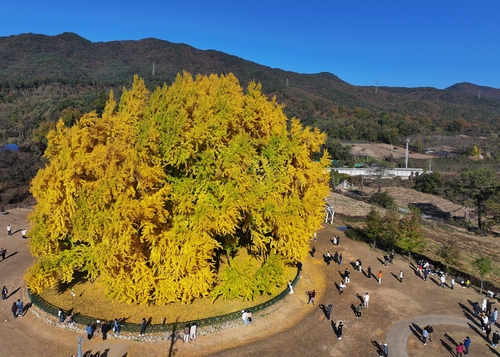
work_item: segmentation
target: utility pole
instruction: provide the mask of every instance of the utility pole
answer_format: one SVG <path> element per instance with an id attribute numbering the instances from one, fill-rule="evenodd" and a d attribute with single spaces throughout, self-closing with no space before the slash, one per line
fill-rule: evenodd
<path id="1" fill-rule="evenodd" d="M 405 168 L 408 168 L 408 164 L 409 150 L 409 144 L 410 140 L 409 136 L 406 140 L 406 155 L 405 164 Z"/>

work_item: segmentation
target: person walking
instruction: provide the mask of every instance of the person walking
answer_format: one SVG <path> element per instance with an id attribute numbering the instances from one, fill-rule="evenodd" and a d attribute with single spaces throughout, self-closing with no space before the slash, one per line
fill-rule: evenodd
<path id="1" fill-rule="evenodd" d="M 291 279 L 288 283 L 289 290 L 289 294 L 294 294 L 293 285 Z"/>
<path id="2" fill-rule="evenodd" d="M 315 246 L 312 246 L 310 253 L 311 253 L 311 257 L 314 258 L 314 255 L 316 250 Z"/>
<path id="3" fill-rule="evenodd" d="M 465 356 L 468 356 L 470 344 L 471 344 L 471 340 L 469 336 L 466 336 L 463 340 L 463 342 L 465 350 Z"/>
<path id="4" fill-rule="evenodd" d="M 361 318 L 363 306 L 361 303 L 357 306 L 356 311 L 356 316 L 357 318 Z"/>
<path id="5" fill-rule="evenodd" d="M 369 301 L 370 297 L 367 291 L 364 296 L 363 294 L 363 299 L 364 307 L 367 308 L 369 307 Z"/>
<path id="6" fill-rule="evenodd" d="M 341 321 L 339 321 L 339 323 L 337 327 L 337 336 L 340 341 L 342 338 L 344 323 Z"/>
<path id="7" fill-rule="evenodd" d="M 495 331 L 492 336 L 492 338 L 491 342 L 493 347 L 496 348 L 500 340 L 500 336 L 498 332 L 499 331 Z"/>
<path id="8" fill-rule="evenodd" d="M 7 232 L 8 236 L 11 236 L 12 234 L 12 226 L 9 224 L 7 227 Z"/>
<path id="9" fill-rule="evenodd" d="M 404 274 L 402 270 L 400 270 L 399 277 L 400 283 L 402 283 L 404 275 Z"/>
<path id="10" fill-rule="evenodd" d="M 426 328 L 425 327 L 422 331 L 422 339 L 423 345 L 426 345 L 428 337 L 428 332 Z"/>
<path id="11" fill-rule="evenodd" d="M 378 283 L 381 284 L 382 277 L 382 273 L 380 270 L 379 273 L 377 275 Z"/>
<path id="12" fill-rule="evenodd" d="M 2 261 L 5 260 L 6 256 L 6 248 L 3 248 L 3 246 L 0 250 L 0 255 L 2 259 Z"/>
<path id="13" fill-rule="evenodd" d="M 465 349 L 465 348 L 462 342 L 460 342 L 460 344 L 456 346 L 457 357 L 463 357 L 463 353 Z"/>
<path id="14" fill-rule="evenodd" d="M 197 336 L 197 327 L 196 323 L 193 323 L 190 328 L 190 339 L 191 341 L 195 341 Z"/>
<path id="15" fill-rule="evenodd" d="M 6 300 L 7 299 L 8 291 L 6 287 L 7 286 L 3 286 L 2 291 L 2 300 Z"/>
<path id="16" fill-rule="evenodd" d="M 27 239 L 27 231 L 26 229 L 22 229 L 22 237 L 23 239 Z"/>
<path id="17" fill-rule="evenodd" d="M 368 266 L 367 269 L 367 274 L 369 279 L 372 279 L 372 271 L 371 266 Z"/>
<path id="18" fill-rule="evenodd" d="M 454 290 L 455 280 L 453 276 L 450 281 L 450 289 L 453 290 Z"/>

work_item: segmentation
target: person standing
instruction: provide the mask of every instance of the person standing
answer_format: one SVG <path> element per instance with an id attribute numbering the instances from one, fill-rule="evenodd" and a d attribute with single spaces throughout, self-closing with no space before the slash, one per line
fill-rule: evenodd
<path id="1" fill-rule="evenodd" d="M 344 279 L 345 283 L 349 283 L 350 281 L 350 274 L 348 270 L 348 268 L 346 268 L 344 274 Z"/>
<path id="2" fill-rule="evenodd" d="M 22 237 L 23 239 L 27 239 L 27 231 L 26 229 L 22 229 Z"/>
<path id="3" fill-rule="evenodd" d="M 426 331 L 427 329 L 428 334 L 428 338 L 431 343 L 434 330 L 433 332 L 433 328 L 430 324 L 425 327 Z"/>
<path id="4" fill-rule="evenodd" d="M 495 331 L 492 336 L 492 345 L 495 349 L 496 348 L 500 340 L 500 336 L 498 332 L 499 331 Z"/>
<path id="5" fill-rule="evenodd" d="M 11 308 L 11 311 L 15 319 L 16 317 L 17 319 L 17 306 L 15 302 L 13 302 L 13 304 Z"/>
<path id="6" fill-rule="evenodd" d="M 490 335 L 492 328 L 490 323 L 489 323 L 487 324 L 486 324 L 485 328 L 485 332 L 487 341 L 490 341 Z"/>
<path id="7" fill-rule="evenodd" d="M 9 224 L 7 227 L 7 232 L 8 236 L 11 236 L 12 234 L 12 226 Z"/>
<path id="8" fill-rule="evenodd" d="M 369 304 L 369 298 L 370 298 L 368 293 L 367 291 L 363 297 L 363 301 L 365 309 L 366 308 L 368 308 Z"/>
<path id="9" fill-rule="evenodd" d="M 248 319 L 248 315 L 246 311 L 244 310 L 242 310 L 242 319 L 244 323 L 245 326 L 247 326 L 249 322 Z"/>
<path id="10" fill-rule="evenodd" d="M 498 316 L 498 312 L 497 308 L 494 308 L 493 315 L 493 323 L 495 323 L 496 324 Z"/>
<path id="11" fill-rule="evenodd" d="M 369 279 L 372 279 L 372 271 L 371 266 L 368 266 L 367 270 L 367 274 Z"/>
<path id="12" fill-rule="evenodd" d="M 293 285 L 291 279 L 288 283 L 289 290 L 289 294 L 294 294 Z"/>
<path id="13" fill-rule="evenodd" d="M 311 253 L 311 257 L 314 258 L 314 255 L 316 250 L 315 246 L 312 246 L 310 253 Z"/>
<path id="14" fill-rule="evenodd" d="M 485 298 L 482 303 L 481 308 L 483 312 L 486 312 L 487 304 L 487 299 Z"/>
<path id="15" fill-rule="evenodd" d="M 387 343 L 385 343 L 381 345 L 382 353 L 383 353 L 383 357 L 388 357 L 389 353 L 388 347 Z"/>
<path id="16" fill-rule="evenodd" d="M 189 324 L 186 324 L 184 329 L 183 332 L 183 341 L 185 342 L 189 342 L 190 328 Z"/>
<path id="17" fill-rule="evenodd" d="M 121 325 L 120 326 L 120 321 L 116 318 L 115 317 L 113 324 L 113 333 L 116 335 L 120 335 Z"/>
<path id="18" fill-rule="evenodd" d="M 252 312 L 250 310 L 246 310 L 247 314 L 247 318 L 250 325 L 251 324 L 253 323 L 252 315 Z"/>
<path id="19" fill-rule="evenodd" d="M 456 346 L 457 357 L 463 357 L 463 353 L 465 348 L 464 347 L 463 343 L 461 341 L 460 344 Z"/>
<path id="20" fill-rule="evenodd" d="M 361 303 L 357 306 L 356 311 L 356 316 L 357 318 L 361 318 L 363 306 Z"/>
<path id="21" fill-rule="evenodd" d="M 313 305 L 315 305 L 315 301 L 314 301 L 316 293 L 315 294 L 315 290 L 311 290 L 313 291 L 308 292 L 309 296 L 308 304 L 312 302 Z"/>
<path id="22" fill-rule="evenodd" d="M 7 299 L 8 291 L 6 287 L 7 286 L 3 286 L 2 291 L 2 300 L 6 300 Z"/>
<path id="23" fill-rule="evenodd" d="M 17 310 L 17 316 L 21 316 L 22 318 L 23 314 L 23 306 L 24 308 L 23 302 L 19 299 L 18 299 L 16 304 Z"/>
<path id="24" fill-rule="evenodd" d="M 454 290 L 455 280 L 453 276 L 450 281 L 450 289 L 453 290 Z"/>
<path id="25" fill-rule="evenodd" d="M 339 323 L 337 327 L 337 336 L 340 341 L 342 338 L 344 323 L 341 321 L 339 321 Z"/>
<path id="26" fill-rule="evenodd" d="M 146 331 L 147 323 L 147 322 L 145 318 L 143 318 L 140 326 L 140 336 L 144 336 Z"/>
<path id="27" fill-rule="evenodd" d="M 108 332 L 110 327 L 109 326 L 106 322 L 107 321 L 102 321 L 101 327 L 102 339 L 103 341 L 107 339 L 107 332 Z"/>
<path id="28" fill-rule="evenodd" d="M 426 345 L 428 337 L 428 332 L 426 328 L 425 327 L 422 331 L 423 346 L 424 345 Z"/>
<path id="29" fill-rule="evenodd" d="M 473 310 L 474 314 L 473 312 L 474 317 L 478 318 L 479 313 L 481 310 L 481 308 L 478 302 L 474 302 L 473 306 Z"/>
<path id="30" fill-rule="evenodd" d="M 191 341 L 195 341 L 196 339 L 197 326 L 196 323 L 193 323 L 190 328 L 190 337 Z"/>
<path id="31" fill-rule="evenodd" d="M 86 329 L 87 336 L 88 340 L 92 340 L 91 339 L 93 335 L 93 329 L 91 325 L 89 324 L 87 324 Z"/>
<path id="32" fill-rule="evenodd" d="M 377 275 L 378 283 L 381 284 L 382 277 L 382 273 L 380 270 L 379 273 Z"/>
<path id="33" fill-rule="evenodd" d="M 486 314 L 489 315 L 491 314 L 492 306 L 495 303 L 490 301 L 492 300 L 488 299 L 487 298 L 486 307 Z"/>
<path id="34" fill-rule="evenodd" d="M 440 281 L 441 283 L 440 285 L 443 289 L 445 286 L 445 275 L 443 272 L 440 276 Z"/>
<path id="35" fill-rule="evenodd" d="M 339 256 L 338 263 L 339 267 L 342 263 L 343 257 L 341 252 L 341 254 Z"/>
<path id="36" fill-rule="evenodd" d="M 486 326 L 488 323 L 489 325 L 489 317 L 484 313 L 483 312 L 481 316 L 482 332 L 485 332 Z"/>
<path id="37" fill-rule="evenodd" d="M 2 261 L 5 260 L 6 253 L 6 249 L 2 247 L 0 250 L 0 256 L 2 257 Z"/>
<path id="38" fill-rule="evenodd" d="M 326 305 L 325 309 L 325 313 L 327 320 L 330 320 L 331 319 L 332 305 L 333 304 L 329 304 L 327 305 Z"/>
<path id="39" fill-rule="evenodd" d="M 400 270 L 399 277 L 400 283 L 402 283 L 404 275 L 404 274 L 402 270 Z"/>
<path id="40" fill-rule="evenodd" d="M 496 348 L 497 348 L 498 344 L 499 341 L 500 343 L 500 334 L 499 336 L 498 331 L 494 331 L 496 332 L 493 332 L 493 336 L 491 338 L 491 345 Z"/>
<path id="41" fill-rule="evenodd" d="M 463 342 L 465 350 L 465 355 L 468 356 L 470 344 L 471 344 L 471 340 L 469 336 L 466 336 L 463 340 Z"/>
<path id="42" fill-rule="evenodd" d="M 64 322 L 65 316 L 64 317 L 64 312 L 60 307 L 58 311 L 59 322 L 62 323 Z"/>

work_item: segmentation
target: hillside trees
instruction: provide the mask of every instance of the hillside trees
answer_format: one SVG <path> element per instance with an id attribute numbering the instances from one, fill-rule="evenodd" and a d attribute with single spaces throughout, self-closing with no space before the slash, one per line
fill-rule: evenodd
<path id="1" fill-rule="evenodd" d="M 496 172 L 487 166 L 476 170 L 466 170 L 462 172 L 458 180 L 455 182 L 453 191 L 459 201 L 466 206 L 470 207 L 474 207 L 479 230 L 485 229 L 486 215 L 500 216 L 500 210 L 499 200 L 500 196 L 500 181 Z"/>
<path id="2" fill-rule="evenodd" d="M 272 291 L 280 280 L 278 266 L 301 259 L 307 254 L 309 240 L 323 219 L 323 200 L 328 193 L 327 155 L 315 161 L 310 158 L 319 152 L 326 136 L 315 129 L 304 128 L 297 119 L 288 120 L 275 100 L 269 100 L 262 94 L 260 85 L 252 82 L 244 93 L 234 75 L 191 78 L 189 74 L 178 75 L 172 86 L 165 85 L 149 94 L 143 81 L 136 77 L 130 90 L 124 89 L 118 106 L 111 93 L 101 118 L 94 112 L 86 114 L 69 129 L 61 120 L 50 134 L 46 157 L 50 162 L 33 180 L 31 190 L 38 203 L 30 218 L 33 223 L 30 244 L 31 253 L 38 259 L 26 275 L 28 286 L 36 292 L 59 281 L 72 282 L 76 270 L 104 284 L 110 297 L 124 302 L 164 304 L 175 301 L 187 302 L 211 293 L 219 280 L 214 268 L 223 251 L 229 257 L 240 249 L 248 249 L 262 266 L 253 276 L 241 276 L 251 272 L 240 262 L 221 273 L 221 286 L 215 293 L 227 297 L 239 289 L 249 299 L 249 291 Z M 263 284 L 264 276 L 273 276 L 271 283 Z M 223 277 L 240 276 L 234 280 Z M 255 285 L 245 287 L 249 280 Z"/>

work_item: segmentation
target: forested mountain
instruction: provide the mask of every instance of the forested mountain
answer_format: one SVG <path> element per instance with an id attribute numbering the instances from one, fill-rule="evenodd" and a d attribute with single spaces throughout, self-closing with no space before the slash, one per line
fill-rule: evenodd
<path id="1" fill-rule="evenodd" d="M 149 38 L 138 41 L 117 41 L 93 43 L 73 33 L 64 33 L 56 36 L 25 34 L 0 38 L 0 121 L 2 129 L 1 142 L 16 142 L 39 141 L 54 121 L 61 117 L 71 125 L 82 113 L 92 110 L 102 111 L 109 90 L 113 88 L 118 95 L 122 87 L 130 84 L 135 73 L 144 79 L 150 88 L 166 83 L 170 84 L 178 73 L 186 71 L 192 74 L 234 73 L 244 88 L 251 79 L 263 84 L 263 93 L 275 97 L 285 105 L 285 114 L 299 117 L 305 124 L 318 126 L 335 138 L 376 141 L 395 143 L 408 135 L 451 134 L 487 135 L 496 131 L 500 121 L 500 90 L 463 83 L 441 90 L 433 88 L 406 88 L 353 86 L 330 73 L 302 74 L 266 67 L 222 52 L 199 50 L 187 45 Z"/>

